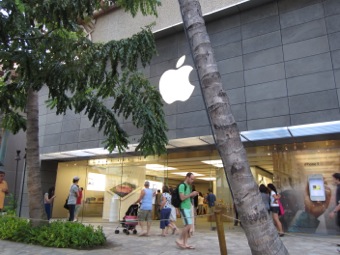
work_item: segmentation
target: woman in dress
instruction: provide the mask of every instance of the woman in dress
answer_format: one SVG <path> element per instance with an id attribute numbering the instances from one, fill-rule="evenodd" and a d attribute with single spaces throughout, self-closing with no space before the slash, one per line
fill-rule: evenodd
<path id="1" fill-rule="evenodd" d="M 282 225 L 279 219 L 279 207 L 278 198 L 279 200 L 281 196 L 277 192 L 276 187 L 272 184 L 271 183 L 267 185 L 267 186 L 270 191 L 270 210 L 272 213 L 272 217 L 275 225 L 281 237 L 284 236 Z"/>

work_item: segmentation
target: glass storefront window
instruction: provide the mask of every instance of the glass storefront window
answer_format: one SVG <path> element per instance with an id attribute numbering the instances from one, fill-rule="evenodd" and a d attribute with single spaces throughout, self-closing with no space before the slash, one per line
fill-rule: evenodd
<path id="1" fill-rule="evenodd" d="M 112 216 L 112 201 L 118 202 L 116 217 L 121 220 L 129 206 L 137 200 L 145 180 L 151 181 L 153 189 L 158 190 L 164 185 L 175 187 L 182 181 L 187 172 L 193 172 L 196 177 L 194 184 L 196 190 L 205 195 L 210 187 L 216 195 L 218 206 L 223 209 L 228 221 L 233 221 L 234 211 L 232 194 L 217 151 L 213 148 L 198 147 L 169 153 L 160 157 L 155 156 L 146 158 L 134 156 L 128 156 L 113 158 L 91 159 L 92 160 L 59 163 L 56 186 L 56 193 L 58 198 L 55 202 L 53 213 L 54 217 L 66 217 L 67 213 L 62 207 L 67 195 L 73 176 L 80 176 L 79 186 L 84 187 L 83 207 L 81 213 L 81 217 L 97 217 L 103 220 L 110 220 Z M 258 185 L 273 183 L 281 194 L 286 213 L 281 219 L 286 231 L 322 233 L 335 233 L 334 221 L 327 217 L 327 213 L 334 207 L 335 195 L 335 187 L 332 183 L 332 174 L 338 171 L 340 163 L 340 141 L 323 141 L 321 142 L 299 143 L 252 147 L 246 148 L 248 160 L 254 179 Z M 309 203 L 308 176 L 319 173 L 325 179 L 326 201 L 321 201 L 314 203 Z M 311 208 L 321 207 L 325 208 L 315 213 Z M 308 222 L 309 228 L 305 226 Z"/>

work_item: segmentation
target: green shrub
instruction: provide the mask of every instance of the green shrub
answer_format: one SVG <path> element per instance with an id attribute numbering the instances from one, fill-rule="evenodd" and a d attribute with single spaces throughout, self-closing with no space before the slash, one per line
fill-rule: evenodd
<path id="1" fill-rule="evenodd" d="M 19 236 L 21 235 L 23 230 L 26 229 L 30 229 L 30 224 L 28 220 L 15 217 L 6 215 L 2 216 L 0 216 L 0 239 L 5 240 L 11 240 L 16 241 Z"/>
<path id="2" fill-rule="evenodd" d="M 31 223 L 27 220 L 16 217 L 8 216 L 0 216 L 0 239 L 4 239 L 14 241 L 50 247 L 84 249 L 92 248 L 106 244 L 106 238 L 101 227 L 94 228 L 94 227 L 90 225 L 86 226 L 80 223 L 59 221 L 53 222 L 49 224 L 41 225 L 36 227 L 32 227 Z"/>

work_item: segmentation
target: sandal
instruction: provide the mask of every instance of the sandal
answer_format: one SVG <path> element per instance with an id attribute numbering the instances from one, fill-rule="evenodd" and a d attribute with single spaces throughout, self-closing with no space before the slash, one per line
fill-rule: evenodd
<path id="1" fill-rule="evenodd" d="M 187 249 L 185 248 L 187 247 L 182 244 L 177 240 L 175 242 L 178 247 L 182 249 Z"/>

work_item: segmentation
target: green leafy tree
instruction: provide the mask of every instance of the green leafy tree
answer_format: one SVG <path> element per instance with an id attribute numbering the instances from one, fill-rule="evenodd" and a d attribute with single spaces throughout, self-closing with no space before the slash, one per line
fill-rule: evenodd
<path id="1" fill-rule="evenodd" d="M 238 211 L 242 226 L 245 231 L 252 254 L 265 255 L 283 255 L 288 253 L 273 224 L 273 222 L 264 205 L 258 190 L 258 187 L 252 175 L 247 159 L 246 152 L 240 138 L 240 134 L 234 117 L 231 111 L 230 103 L 226 92 L 223 90 L 221 77 L 219 73 L 213 51 L 202 14 L 200 5 L 197 0 L 178 0 L 179 3 L 185 29 L 192 53 L 195 65 L 198 71 L 202 92 L 210 120 L 211 120 L 213 133 L 215 138 L 217 148 L 224 165 L 224 169 L 234 197 L 234 202 Z"/>
<path id="2" fill-rule="evenodd" d="M 65 114 L 68 109 L 78 113 L 85 113 L 95 126 L 106 136 L 105 147 L 111 151 L 115 148 L 123 152 L 128 146 L 128 135 L 118 123 L 117 117 L 131 118 L 134 125 L 141 129 L 142 135 L 136 150 L 146 155 L 164 152 L 167 143 L 166 128 L 160 95 L 138 71 L 137 66 L 139 62 L 144 66 L 149 63 L 156 51 L 153 35 L 149 26 L 130 38 L 104 43 L 94 43 L 87 39 L 82 26 L 97 9 L 105 9 L 112 1 L 85 0 L 81 1 L 67 0 L 0 0 L 0 68 L 4 81 L 0 86 L 0 112 L 4 114 L 2 125 L 15 133 L 22 129 L 27 131 L 27 178 L 30 218 L 41 219 L 43 215 L 41 193 L 41 186 L 38 133 L 39 129 L 38 92 L 45 85 L 49 90 L 48 107 L 56 109 L 57 114 Z M 156 0 L 119 0 L 114 3 L 134 15 L 140 12 L 144 15 L 156 15 L 156 8 L 160 3 Z M 115 98 L 111 108 L 106 107 L 103 103 L 106 98 Z"/>

